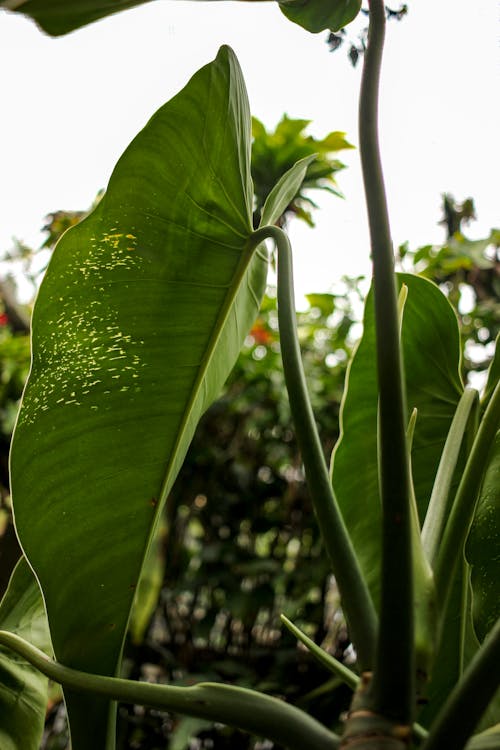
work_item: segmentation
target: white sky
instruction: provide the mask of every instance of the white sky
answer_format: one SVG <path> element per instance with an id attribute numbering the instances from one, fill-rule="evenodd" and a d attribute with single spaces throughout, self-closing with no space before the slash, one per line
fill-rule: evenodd
<path id="1" fill-rule="evenodd" d="M 0 122 L 0 249 L 9 249 L 12 235 L 36 245 L 42 240 L 38 232 L 47 213 L 59 209 L 85 209 L 108 180 L 115 163 L 132 138 L 158 107 L 177 92 L 197 69 L 214 58 L 221 43 L 230 44 L 238 55 L 246 80 L 252 112 L 270 129 L 284 114 L 313 120 L 310 132 L 321 137 L 331 130 L 345 131 L 350 142 L 357 144 L 357 103 L 361 66 L 351 68 L 344 48 L 332 54 L 325 43 L 326 33 L 312 35 L 285 19 L 275 3 L 185 2 L 160 0 L 111 17 L 57 40 L 43 35 L 30 20 L 14 14 L 0 13 L 0 96 L 3 107 Z M 441 192 L 452 192 L 458 200 L 474 196 L 479 221 L 470 227 L 470 235 L 478 238 L 500 223 L 498 184 L 500 159 L 497 147 L 500 117 L 498 30 L 498 4 L 492 0 L 409 0 L 409 15 L 401 23 L 389 22 L 380 110 L 382 151 L 395 245 L 409 239 L 411 247 L 444 240 L 444 230 L 439 227 Z M 349 167 L 337 179 L 346 201 L 325 195 L 320 200 L 324 210 L 316 213 L 317 230 L 311 230 L 297 222 L 290 228 L 296 261 L 297 292 L 326 291 L 343 274 L 369 273 L 367 228 L 357 150 L 339 155 Z"/>

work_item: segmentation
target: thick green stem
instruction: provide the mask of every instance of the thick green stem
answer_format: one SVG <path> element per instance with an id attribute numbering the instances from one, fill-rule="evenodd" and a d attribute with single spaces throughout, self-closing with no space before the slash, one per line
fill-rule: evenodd
<path id="1" fill-rule="evenodd" d="M 360 150 L 371 238 L 377 347 L 377 362 L 379 397 L 379 444 L 380 490 L 383 515 L 382 572 L 379 638 L 371 694 L 374 711 L 394 718 L 404 723 L 410 723 L 413 715 L 415 694 L 414 679 L 414 646 L 413 601 L 409 475 L 405 435 L 407 419 L 403 369 L 401 360 L 394 261 L 386 198 L 378 142 L 378 107 L 379 81 L 385 30 L 385 10 L 383 0 L 371 0 L 369 34 L 361 87 L 359 115 Z"/>
<path id="2" fill-rule="evenodd" d="M 330 478 L 308 394 L 297 334 L 291 250 L 287 235 L 277 227 L 269 226 L 258 230 L 253 235 L 256 242 L 268 237 L 276 243 L 278 255 L 278 308 L 281 350 L 285 377 L 292 415 L 310 492 L 327 553 L 330 559 L 342 600 L 342 607 L 348 621 L 350 632 L 362 670 L 370 669 L 373 665 L 377 626 L 376 613 L 332 488 Z"/>
<path id="3" fill-rule="evenodd" d="M 455 568 L 464 546 L 474 514 L 478 495 L 484 473 L 488 464 L 490 451 L 500 422 L 500 381 L 496 387 L 485 411 L 465 467 L 452 507 L 446 526 L 435 567 L 435 576 L 438 600 L 442 603 L 443 612 L 454 577 Z"/>
<path id="4" fill-rule="evenodd" d="M 443 748 L 453 748 L 453 750 L 462 750 L 466 745 L 481 717 L 498 688 L 498 670 L 495 665 L 500 664 L 500 618 L 485 641 L 482 647 L 471 661 L 454 690 L 450 694 L 443 707 L 433 723 L 427 740 L 423 746 L 423 750 L 443 750 Z"/>
<path id="5" fill-rule="evenodd" d="M 151 684 L 90 674 L 71 669 L 51 660 L 41 651 L 14 634 L 0 630 L 0 643 L 16 652 L 51 679 L 74 691 L 98 694 L 116 701 L 150 706 L 159 709 L 211 720 L 239 728 L 254 734 L 266 737 L 291 750 L 335 750 L 339 745 L 339 739 L 321 724 L 300 710 L 278 699 L 247 689 L 213 683 L 202 683 L 188 688 Z"/>

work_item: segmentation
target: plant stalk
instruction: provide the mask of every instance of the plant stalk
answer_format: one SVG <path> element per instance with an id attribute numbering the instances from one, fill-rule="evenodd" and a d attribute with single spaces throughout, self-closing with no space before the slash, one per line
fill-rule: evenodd
<path id="1" fill-rule="evenodd" d="M 16 652 L 49 678 L 76 692 L 88 692 L 101 695 L 115 701 L 144 705 L 223 723 L 257 735 L 266 737 L 290 750 L 303 750 L 307 747 L 313 750 L 337 750 L 340 739 L 317 721 L 299 709 L 278 699 L 250 690 L 233 686 L 213 683 L 200 683 L 192 687 L 179 687 L 167 685 L 158 685 L 85 673 L 64 666 L 48 658 L 44 653 L 15 634 L 0 630 L 0 643 Z"/>
<path id="2" fill-rule="evenodd" d="M 400 344 L 394 260 L 387 205 L 378 140 L 378 105 L 380 72 L 385 32 L 385 9 L 383 0 L 370 0 L 370 18 L 367 50 L 365 56 L 360 96 L 359 119 L 360 151 L 371 240 L 377 349 L 377 363 L 379 398 L 379 479 L 382 508 L 382 571 L 380 625 L 371 695 L 373 710 L 406 724 L 412 721 L 415 703 L 413 593 L 410 513 L 411 509 L 408 459 L 406 449 L 406 429 L 407 419 L 405 389 Z"/>
<path id="3" fill-rule="evenodd" d="M 291 249 L 287 235 L 280 228 L 269 226 L 256 231 L 252 237 L 256 239 L 272 238 L 276 244 L 278 256 L 278 308 L 280 341 L 284 372 L 294 424 L 312 500 L 327 553 L 330 559 L 341 597 L 343 610 L 347 619 L 350 633 L 362 670 L 372 669 L 377 629 L 377 620 L 374 606 L 332 488 L 328 470 L 308 394 L 297 333 Z"/>

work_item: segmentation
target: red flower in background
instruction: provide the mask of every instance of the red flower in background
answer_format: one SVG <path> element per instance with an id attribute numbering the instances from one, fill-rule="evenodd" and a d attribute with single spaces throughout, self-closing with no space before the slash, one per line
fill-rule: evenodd
<path id="1" fill-rule="evenodd" d="M 4 326 L 8 324 L 9 320 L 8 315 L 5 313 L 0 313 L 0 326 Z"/>
<path id="2" fill-rule="evenodd" d="M 250 332 L 250 334 L 253 338 L 256 344 L 268 346 L 272 342 L 273 338 L 272 334 L 271 334 L 259 321 L 255 323 Z"/>

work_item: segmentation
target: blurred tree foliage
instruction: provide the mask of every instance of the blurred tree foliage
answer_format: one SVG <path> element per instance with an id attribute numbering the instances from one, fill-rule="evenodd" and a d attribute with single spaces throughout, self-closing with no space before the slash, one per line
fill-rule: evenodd
<path id="1" fill-rule="evenodd" d="M 399 257 L 402 267 L 421 274 L 437 283 L 447 295 L 458 313 L 463 347 L 463 374 L 465 379 L 474 379 L 475 374 L 485 372 L 492 357 L 495 341 L 500 329 L 500 229 L 492 229 L 487 237 L 477 240 L 468 239 L 462 227 L 475 219 L 474 201 L 470 197 L 461 203 L 454 200 L 453 196 L 446 193 L 443 197 L 443 216 L 440 223 L 445 227 L 447 241 L 441 246 L 427 245 L 412 252 L 406 243 L 399 248 Z M 475 383 L 482 384 L 476 377 Z"/>
<path id="2" fill-rule="evenodd" d="M 311 208 L 318 208 L 309 195 L 312 188 L 327 191 L 338 196 L 342 196 L 336 187 L 335 174 L 346 166 L 336 158 L 332 158 L 332 153 L 354 148 L 345 138 L 345 133 L 336 131 L 330 133 L 322 139 L 317 139 L 310 135 L 305 135 L 304 132 L 310 124 L 309 120 L 291 119 L 285 114 L 273 131 L 267 131 L 263 124 L 256 118 L 252 117 L 252 131 L 253 137 L 251 166 L 255 197 L 254 226 L 259 226 L 263 205 L 268 194 L 281 177 L 299 160 L 316 153 L 318 157 L 308 166 L 305 178 L 299 192 L 284 211 L 278 223 L 283 227 L 290 218 L 294 216 L 304 221 L 310 226 L 314 226 Z"/>
<path id="3" fill-rule="evenodd" d="M 349 661 L 349 640 L 308 497 L 292 426 L 280 360 L 276 299 L 271 289 L 221 397 L 204 415 L 170 498 L 164 521 L 146 566 L 126 648 L 125 670 L 128 677 L 179 684 L 222 679 L 290 698 L 328 724 L 331 716 L 348 704 L 349 692 L 319 666 L 279 624 L 281 611 L 336 657 Z M 441 285 L 459 311 L 465 354 L 465 373 L 484 371 L 499 327 L 499 230 L 479 242 L 466 239 L 462 226 L 475 217 L 472 200 L 456 203 L 451 196 L 444 196 L 443 207 L 447 238 L 443 246 L 426 246 L 413 252 L 405 245 L 399 249 L 400 267 L 421 272 Z M 359 330 L 364 285 L 361 278 L 343 279 L 330 294 L 309 294 L 307 310 L 298 313 L 299 330 L 308 382 L 326 456 L 330 454 L 339 432 L 338 417 L 345 370 Z M 0 570 L 5 579 L 19 553 L 10 520 L 7 463 L 8 446 L 22 389 L 29 366 L 28 308 L 18 303 L 12 279 L 0 283 L 0 535 Z M 341 134 L 330 134 L 320 142 L 302 134 L 308 122 L 283 119 L 272 134 L 255 122 L 254 161 L 257 211 L 262 206 L 267 178 L 272 184 L 292 161 L 314 151 L 320 153 L 319 165 L 281 220 L 293 215 L 312 223 L 306 188 L 330 186 L 340 163 L 329 160 L 329 152 L 348 147 Z M 152 750 L 268 748 L 272 745 L 206 722 L 172 716 L 141 707 L 120 706 L 118 749 L 137 748 Z M 49 709 L 43 750 L 65 750 L 67 742 L 63 707 L 55 689 Z M 50 252 L 61 233 L 84 215 L 80 212 L 56 212 L 48 217 L 41 254 Z M 22 266 L 34 283 L 39 269 L 38 254 L 18 243 L 3 265 L 9 270 Z M 287 159 L 271 159 L 273 151 L 283 152 L 282 138 L 287 132 L 290 143 Z"/>

